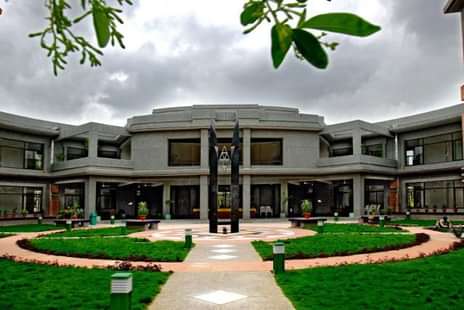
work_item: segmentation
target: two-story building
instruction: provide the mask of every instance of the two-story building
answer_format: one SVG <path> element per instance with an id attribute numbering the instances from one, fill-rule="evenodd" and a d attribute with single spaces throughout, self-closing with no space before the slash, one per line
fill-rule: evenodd
<path id="1" fill-rule="evenodd" d="M 40 214 L 53 217 L 65 206 L 78 205 L 85 209 L 86 216 L 95 211 L 105 219 L 111 215 L 135 217 L 138 202 L 146 200 L 152 217 L 208 219 L 208 128 L 213 120 L 218 132 L 219 151 L 229 151 L 235 117 L 239 118 L 241 131 L 241 165 L 240 170 L 242 218 L 280 217 L 300 214 L 300 201 L 308 198 L 313 202 L 315 215 L 331 215 L 336 211 L 342 216 L 357 217 L 364 213 L 366 205 L 381 205 L 384 210 L 401 213 L 410 208 L 411 212 L 437 214 L 464 214 L 464 187 L 461 181 L 461 169 L 464 165 L 463 156 L 461 115 L 464 111 L 463 104 L 427 113 L 375 123 L 358 120 L 339 124 L 326 125 L 322 116 L 299 113 L 298 109 L 253 105 L 200 106 L 155 109 L 151 114 L 129 118 L 125 127 L 121 127 L 92 123 L 76 126 L 33 119 L 0 112 L 0 218 L 22 218 Z M 230 170 L 220 166 L 218 201 L 220 212 L 226 212 L 230 206 Z"/>

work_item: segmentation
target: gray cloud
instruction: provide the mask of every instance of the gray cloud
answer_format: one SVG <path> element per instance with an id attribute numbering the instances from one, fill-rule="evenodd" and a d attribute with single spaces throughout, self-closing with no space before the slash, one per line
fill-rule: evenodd
<path id="1" fill-rule="evenodd" d="M 329 123 L 360 118 L 374 121 L 458 103 L 457 86 L 462 80 L 461 51 L 458 18 L 442 15 L 442 1 L 407 0 L 385 3 L 385 10 L 389 10 L 391 18 L 383 27 L 383 31 L 369 39 L 350 39 L 335 35 L 329 38 L 342 42 L 339 50 L 330 53 L 331 63 L 328 71 L 318 71 L 290 56 L 279 71 L 272 70 L 268 46 L 252 49 L 238 47 L 234 44 L 242 34 L 231 29 L 215 26 L 205 27 L 193 18 L 156 20 L 145 27 L 161 29 L 175 23 L 178 31 L 175 35 L 178 47 L 189 46 L 180 52 L 163 57 L 156 43 L 148 43 L 133 52 L 109 50 L 103 59 L 104 67 L 93 69 L 77 65 L 75 60 L 71 60 L 67 70 L 57 78 L 52 75 L 50 65 L 35 41 L 27 38 L 26 34 L 43 26 L 41 1 L 20 5 L 11 5 L 10 9 L 15 11 L 0 17 L 0 99 L 0 110 L 51 120 L 73 122 L 105 119 L 105 115 L 95 115 L 87 111 L 97 104 L 100 112 L 106 109 L 119 124 L 132 115 L 150 113 L 152 108 L 183 103 L 222 103 L 237 104 L 250 103 L 298 107 L 305 112 L 323 114 Z M 125 83 L 110 79 L 114 73 L 122 72 L 129 77 Z M 364 40 L 361 46 L 357 40 Z"/>

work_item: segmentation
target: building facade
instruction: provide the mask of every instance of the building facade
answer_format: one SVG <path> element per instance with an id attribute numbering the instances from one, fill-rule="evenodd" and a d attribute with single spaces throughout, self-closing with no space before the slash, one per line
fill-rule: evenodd
<path id="1" fill-rule="evenodd" d="M 121 127 L 92 123 L 75 126 L 27 118 L 0 112 L 0 218 L 6 219 L 30 217 L 40 214 L 53 218 L 66 206 L 78 206 L 84 209 L 86 218 L 94 210 L 104 219 L 114 214 L 118 217 L 136 217 L 138 202 L 147 201 L 151 217 L 162 218 L 168 216 L 174 219 L 208 219 L 208 126 L 214 121 L 217 131 L 220 151 L 229 152 L 235 117 L 240 121 L 242 151 L 240 173 L 241 195 L 241 212 L 243 218 L 281 217 L 301 215 L 300 204 L 303 199 L 312 200 L 315 215 L 331 215 L 336 211 L 342 216 L 358 217 L 363 214 L 367 205 L 379 205 L 385 212 L 402 213 L 408 210 L 422 214 L 464 214 L 464 188 L 460 171 L 464 165 L 461 115 L 464 111 L 464 105 L 458 105 L 427 113 L 376 123 L 371 123 L 360 120 L 326 126 L 322 116 L 299 113 L 298 109 L 255 105 L 199 106 L 178 108 L 156 109 L 151 114 L 129 118 L 125 127 Z M 221 166 L 219 170 L 219 190 L 218 197 L 219 215 L 227 218 L 230 207 L 230 168 Z"/>

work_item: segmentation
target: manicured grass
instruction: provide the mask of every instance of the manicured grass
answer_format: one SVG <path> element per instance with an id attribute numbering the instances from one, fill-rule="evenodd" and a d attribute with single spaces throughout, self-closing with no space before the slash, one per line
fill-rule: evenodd
<path id="1" fill-rule="evenodd" d="M 409 261 L 391 263 L 317 268 L 292 271 L 276 275 L 277 281 L 296 309 L 324 310 L 333 309 L 357 310 L 362 309 L 389 309 L 393 310 L 414 309 L 420 310 L 425 309 L 463 309 L 464 301 L 464 290 L 462 286 L 462 280 L 464 276 L 464 249 L 447 254 Z"/>
<path id="2" fill-rule="evenodd" d="M 285 255 L 287 259 L 308 258 L 346 255 L 358 253 L 364 253 L 409 246 L 416 243 L 416 235 L 410 234 L 357 234 L 353 233 L 347 234 L 324 234 L 314 236 L 285 240 Z M 253 241 L 252 244 L 256 250 L 264 260 L 269 260 L 273 258 L 272 249 L 272 243 L 260 241 Z"/>
<path id="3" fill-rule="evenodd" d="M 393 232 L 397 233 L 402 231 L 394 227 L 381 227 L 377 225 L 353 224 L 324 224 L 324 233 L 374 233 Z M 305 225 L 305 228 L 317 231 L 317 225 Z"/>
<path id="4" fill-rule="evenodd" d="M 12 235 L 13 234 L 3 233 L 0 232 L 0 238 L 4 238 Z"/>
<path id="5" fill-rule="evenodd" d="M 30 248 L 31 245 L 34 250 L 51 254 L 81 257 L 139 261 L 157 261 L 161 262 L 178 261 L 183 261 L 188 253 L 188 249 L 184 249 L 184 242 L 166 241 L 161 241 L 151 242 L 145 239 L 130 238 L 126 237 L 116 238 L 108 238 L 94 237 L 92 238 L 76 239 L 42 238 L 22 241 L 21 245 Z"/>
<path id="6" fill-rule="evenodd" d="M 93 269 L 51 266 L 26 263 L 18 263 L 0 258 L 0 309 L 92 309 L 109 309 L 110 299 L 110 278 L 116 271 L 105 269 Z M 144 309 L 160 291 L 161 285 L 165 283 L 170 274 L 162 272 L 133 271 L 133 282 L 132 309 Z"/>
<path id="7" fill-rule="evenodd" d="M 390 223 L 393 224 L 408 226 L 416 226 L 427 227 L 434 226 L 436 222 L 436 220 L 429 220 L 411 219 L 404 219 L 400 220 L 395 220 Z M 454 224 L 458 224 L 460 225 L 464 224 L 464 221 L 454 221 L 451 219 L 450 221 Z"/>
<path id="8" fill-rule="evenodd" d="M 50 238 L 73 237 L 99 237 L 114 236 L 118 236 L 125 235 L 141 231 L 144 229 L 130 229 L 128 228 L 124 229 L 121 227 L 112 227 L 110 228 L 88 229 L 76 229 L 71 231 L 67 231 L 50 234 L 43 237 Z"/>
<path id="9" fill-rule="evenodd" d="M 40 232 L 52 230 L 56 230 L 63 229 L 62 227 L 59 227 L 53 224 L 26 224 L 24 225 L 0 226 L 0 232 Z"/>

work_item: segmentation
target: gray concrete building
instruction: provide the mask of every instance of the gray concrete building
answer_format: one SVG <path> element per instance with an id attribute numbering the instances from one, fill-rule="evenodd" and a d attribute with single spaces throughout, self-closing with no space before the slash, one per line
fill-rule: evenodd
<path id="1" fill-rule="evenodd" d="M 136 217 L 138 201 L 147 201 L 151 217 L 208 219 L 208 127 L 213 120 L 217 129 L 220 152 L 229 152 L 235 116 L 240 120 L 242 148 L 240 176 L 241 192 L 241 211 L 243 219 L 300 215 L 300 202 L 305 198 L 313 201 L 314 215 L 331 215 L 336 211 L 342 216 L 358 217 L 363 214 L 367 205 L 380 205 L 385 212 L 404 213 L 407 209 L 420 214 L 464 214 L 464 189 L 460 170 L 464 166 L 462 142 L 462 104 L 426 113 L 375 123 L 358 120 L 339 124 L 326 125 L 322 116 L 300 113 L 297 109 L 254 105 L 199 105 L 189 107 L 156 109 L 150 114 L 129 118 L 125 127 L 91 123 L 76 126 L 33 119 L 0 112 L 0 218 L 5 219 L 34 217 L 39 214 L 53 218 L 65 207 L 73 205 L 84 208 L 86 217 L 94 210 L 104 219 L 114 214 L 118 217 Z M 219 173 L 219 188 L 218 201 L 220 217 L 228 217 L 230 210 L 230 169 L 222 164 Z"/>

